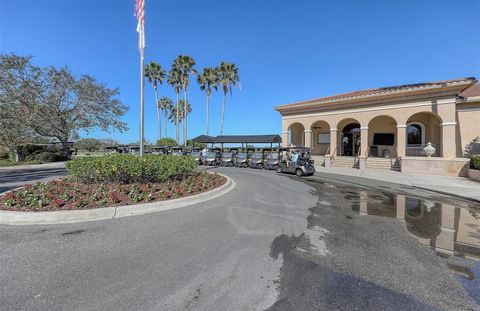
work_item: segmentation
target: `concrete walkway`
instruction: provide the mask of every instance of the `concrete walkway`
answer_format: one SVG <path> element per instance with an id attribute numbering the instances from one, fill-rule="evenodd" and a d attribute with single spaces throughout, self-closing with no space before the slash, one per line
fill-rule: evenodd
<path id="1" fill-rule="evenodd" d="M 471 200 L 480 201 L 480 183 L 463 177 L 444 176 L 434 175 L 420 174 L 404 173 L 395 171 L 391 171 L 370 169 L 360 170 L 352 168 L 327 168 L 315 165 L 318 174 L 328 174 L 331 179 L 333 175 L 346 177 L 351 176 L 374 180 L 381 181 L 403 185 L 411 186 L 423 189 L 460 197 Z"/>

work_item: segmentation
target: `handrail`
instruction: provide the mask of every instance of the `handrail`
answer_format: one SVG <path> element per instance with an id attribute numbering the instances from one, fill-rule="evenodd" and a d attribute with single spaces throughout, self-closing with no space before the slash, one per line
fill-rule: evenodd
<path id="1" fill-rule="evenodd" d="M 365 157 L 368 157 L 368 153 L 370 149 L 370 146 L 367 146 L 365 151 L 365 155 L 364 153 Z"/>

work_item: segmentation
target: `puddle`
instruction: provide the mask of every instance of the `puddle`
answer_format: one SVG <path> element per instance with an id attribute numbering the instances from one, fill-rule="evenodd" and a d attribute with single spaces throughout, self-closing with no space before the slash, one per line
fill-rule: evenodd
<path id="1" fill-rule="evenodd" d="M 445 264 L 457 277 L 466 290 L 480 304 L 480 204 L 460 202 L 453 204 L 455 199 L 446 200 L 449 203 L 443 203 L 384 191 L 358 189 L 338 185 L 334 186 L 346 201 L 350 203 L 351 209 L 362 216 L 384 217 L 396 219 L 405 224 L 407 230 L 418 242 L 435 251 L 438 256 L 445 259 Z M 327 188 L 331 191 L 332 186 L 322 184 Z M 350 215 L 345 217 L 351 219 Z"/>
<path id="2" fill-rule="evenodd" d="M 436 309 L 435 305 L 455 310 L 471 308 L 469 296 L 480 305 L 480 205 L 447 197 L 436 197 L 418 192 L 414 192 L 418 197 L 401 194 L 406 192 L 384 187 L 379 190 L 320 181 L 303 177 L 302 181 L 314 187 L 319 200 L 316 206 L 309 209 L 308 224 L 304 232 L 298 236 L 279 235 L 272 243 L 270 256 L 275 259 L 281 253 L 284 261 L 281 271 L 278 302 L 268 310 L 306 309 L 302 304 L 306 297 L 328 309 L 341 309 L 347 305 L 359 309 L 382 307 L 382 309 Z M 376 264 L 373 271 L 367 267 L 372 263 Z M 340 286 L 331 293 L 328 289 Z M 371 297 L 384 297 L 378 301 Z M 342 299 L 345 305 L 337 305 Z M 409 297 L 418 297 L 412 301 Z M 303 285 L 311 280 L 308 286 Z M 418 247 L 418 243 L 426 247 Z M 415 274 L 412 280 L 411 272 Z"/>

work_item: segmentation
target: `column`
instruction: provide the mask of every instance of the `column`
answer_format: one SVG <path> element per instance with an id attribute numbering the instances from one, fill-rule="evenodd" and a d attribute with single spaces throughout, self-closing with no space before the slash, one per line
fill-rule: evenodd
<path id="1" fill-rule="evenodd" d="M 287 147 L 288 145 L 288 139 L 289 131 L 282 131 L 282 145 L 283 147 Z"/>
<path id="2" fill-rule="evenodd" d="M 454 98 L 445 99 L 437 100 L 436 104 L 437 108 L 437 112 L 442 120 L 441 129 L 441 141 L 442 157 L 449 158 L 454 158 L 457 156 L 456 143 L 456 128 L 457 124 L 456 119 L 456 99 Z M 424 142 L 428 144 L 428 141 Z"/>
<path id="3" fill-rule="evenodd" d="M 406 143 L 407 145 L 406 136 L 406 131 L 407 125 L 397 125 L 397 137 L 396 141 L 397 151 L 397 157 L 405 157 L 406 153 Z"/>
<path id="4" fill-rule="evenodd" d="M 359 170 L 364 170 L 366 167 L 366 163 L 368 155 L 367 153 L 368 147 L 368 127 L 360 127 L 360 149 L 358 152 L 358 158 Z"/>
<path id="5" fill-rule="evenodd" d="M 442 139 L 441 141 L 442 147 L 441 145 L 442 151 L 442 157 L 449 158 L 456 158 L 456 129 L 457 123 L 455 122 L 444 122 L 441 124 L 442 132 L 442 136 L 441 134 Z"/>
<path id="6" fill-rule="evenodd" d="M 311 148 L 312 146 L 312 130 L 305 130 L 304 133 L 304 146 L 308 148 Z"/>
<path id="7" fill-rule="evenodd" d="M 360 127 L 361 133 L 361 146 L 359 154 L 359 156 L 363 156 L 365 157 L 369 155 L 365 153 L 367 152 L 369 142 L 368 139 L 368 127 Z"/>
<path id="8" fill-rule="evenodd" d="M 334 156 L 338 153 L 337 146 L 337 139 L 338 135 L 337 130 L 336 128 L 332 128 L 331 130 L 330 128 L 330 144 L 329 155 Z"/>

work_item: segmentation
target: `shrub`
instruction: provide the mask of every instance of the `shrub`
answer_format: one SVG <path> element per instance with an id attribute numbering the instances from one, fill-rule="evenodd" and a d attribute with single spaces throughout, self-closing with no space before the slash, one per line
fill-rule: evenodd
<path id="1" fill-rule="evenodd" d="M 474 169 L 480 170 L 480 155 L 476 155 L 471 158 L 471 162 Z"/>
<path id="2" fill-rule="evenodd" d="M 196 161 L 190 157 L 182 157 L 170 155 L 146 155 L 142 157 L 125 154 L 117 154 L 95 157 L 83 157 L 67 162 L 67 168 L 70 177 L 74 180 L 86 183 L 132 183 L 155 182 L 161 182 L 170 179 L 181 178 L 194 171 L 197 165 Z"/>
<path id="3" fill-rule="evenodd" d="M 156 145 L 159 146 L 169 146 L 171 147 L 176 146 L 178 145 L 176 141 L 172 138 L 167 137 L 157 140 Z"/>
<path id="4" fill-rule="evenodd" d="M 49 162 L 54 162 L 61 161 L 65 160 L 65 158 L 60 151 L 46 151 L 40 150 L 33 153 L 26 157 L 25 161 L 30 161 Z"/>
<path id="5" fill-rule="evenodd" d="M 0 151 L 0 160 L 9 160 L 9 152 L 7 151 Z"/>
<path id="6" fill-rule="evenodd" d="M 20 161 L 23 161 L 27 159 L 27 157 L 34 153 L 42 151 L 46 151 L 46 145 L 28 144 L 25 144 L 18 146 L 18 153 Z M 14 154 L 12 154 L 13 160 L 15 159 Z"/>

